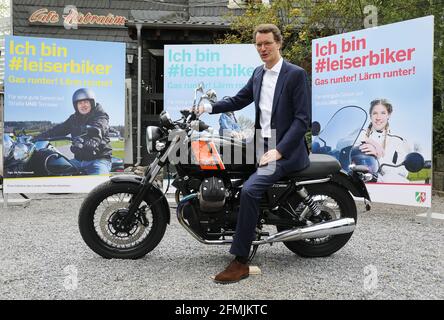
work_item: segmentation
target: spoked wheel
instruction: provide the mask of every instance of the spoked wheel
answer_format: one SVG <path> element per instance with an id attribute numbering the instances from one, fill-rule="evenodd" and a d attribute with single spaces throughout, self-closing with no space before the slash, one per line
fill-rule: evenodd
<path id="1" fill-rule="evenodd" d="M 79 226 L 82 237 L 88 246 L 95 252 L 105 258 L 136 259 L 141 258 L 156 247 L 161 240 L 165 232 L 167 222 L 166 219 L 166 213 L 162 212 L 160 206 L 155 204 L 153 205 L 150 200 L 144 199 L 133 217 L 128 217 L 128 209 L 131 199 L 138 191 L 138 185 L 130 183 L 119 183 L 107 182 L 95 188 L 85 199 L 81 207 L 79 214 Z"/>
<path id="2" fill-rule="evenodd" d="M 344 218 L 353 218 L 357 223 L 357 212 L 355 203 L 348 191 L 341 187 L 334 184 L 322 184 L 318 185 L 310 185 L 306 187 L 307 191 L 320 208 L 321 212 L 319 216 L 310 218 L 309 221 L 314 224 Z M 328 236 L 320 238 L 307 239 L 295 241 L 290 241 L 284 242 L 284 245 L 293 252 L 304 257 L 320 257 L 329 256 L 343 247 L 349 240 L 353 232 L 350 233 Z M 278 227 L 277 230 L 280 231 L 288 230 L 288 228 Z"/>

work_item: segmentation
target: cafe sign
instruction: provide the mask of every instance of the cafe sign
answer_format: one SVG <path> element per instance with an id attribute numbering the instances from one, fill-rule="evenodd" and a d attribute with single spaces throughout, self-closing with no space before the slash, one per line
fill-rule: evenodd
<path id="1" fill-rule="evenodd" d="M 125 23 L 127 19 L 124 15 L 110 12 L 105 10 L 99 10 L 92 12 L 88 10 L 82 11 L 73 6 L 63 8 L 58 8 L 54 9 L 44 8 L 29 12 L 28 22 L 32 25 L 44 25 L 63 26 L 71 28 L 96 27 L 125 27 Z"/>

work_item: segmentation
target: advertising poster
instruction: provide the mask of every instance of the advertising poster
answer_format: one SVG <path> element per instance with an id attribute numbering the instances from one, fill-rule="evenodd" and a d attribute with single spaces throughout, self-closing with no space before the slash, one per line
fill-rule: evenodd
<path id="1" fill-rule="evenodd" d="M 89 192 L 93 187 L 109 178 L 110 173 L 123 169 L 124 148 L 125 74 L 125 44 L 119 43 L 26 37 L 7 36 L 5 54 L 5 95 L 3 155 L 4 189 L 6 193 L 64 193 Z"/>
<path id="2" fill-rule="evenodd" d="M 340 161 L 343 169 L 349 171 L 349 164 L 366 165 L 374 177 L 367 185 L 372 201 L 396 204 L 431 207 L 432 112 L 433 52 L 433 16 L 393 24 L 314 40 L 312 45 L 313 122 L 320 123 L 320 134 L 313 135 L 313 152 L 333 155 Z"/>
<path id="3" fill-rule="evenodd" d="M 199 83 L 203 83 L 203 92 L 213 89 L 217 95 L 217 101 L 227 96 L 234 96 L 239 90 L 245 86 L 256 67 L 263 64 L 253 44 L 226 44 L 222 45 L 165 45 L 164 68 L 164 106 L 174 120 L 180 119 L 181 115 L 180 110 L 191 108 L 194 100 L 194 91 Z M 202 115 L 200 119 L 213 128 L 213 134 L 228 135 L 234 135 L 247 139 L 252 138 L 254 128 L 255 114 L 254 103 L 243 109 L 229 114 L 210 115 L 206 113 Z"/>

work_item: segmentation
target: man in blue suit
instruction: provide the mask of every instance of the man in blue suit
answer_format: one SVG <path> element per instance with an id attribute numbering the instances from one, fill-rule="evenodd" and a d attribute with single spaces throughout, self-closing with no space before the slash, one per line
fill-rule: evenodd
<path id="1" fill-rule="evenodd" d="M 234 240 L 231 246 L 230 253 L 236 256 L 226 269 L 217 275 L 213 281 L 220 283 L 234 283 L 249 276 L 248 258 L 256 227 L 259 213 L 259 204 L 260 200 L 269 187 L 288 173 L 304 169 L 309 165 L 308 150 L 305 140 L 305 135 L 309 126 L 311 110 L 311 97 L 310 88 L 305 70 L 282 59 L 280 51 L 282 44 L 282 36 L 279 29 L 275 25 L 269 24 L 258 25 L 255 30 L 253 36 L 258 53 L 265 64 L 256 68 L 248 83 L 233 97 L 219 101 L 211 105 L 206 104 L 199 107 L 199 113 L 208 112 L 213 114 L 239 110 L 254 102 L 256 113 L 255 123 L 256 135 L 256 141 L 261 141 L 264 146 L 263 152 L 256 153 L 259 164 L 258 170 L 244 183 L 241 193 L 240 207 Z"/>

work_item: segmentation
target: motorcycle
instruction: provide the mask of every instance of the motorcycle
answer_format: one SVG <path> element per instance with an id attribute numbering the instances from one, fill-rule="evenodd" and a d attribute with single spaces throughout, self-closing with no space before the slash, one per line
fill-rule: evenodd
<path id="1" fill-rule="evenodd" d="M 380 163 L 376 156 L 364 154 L 359 148 L 360 142 L 357 140 L 367 121 L 368 116 L 365 110 L 357 106 L 345 106 L 336 111 L 322 130 L 319 122 L 314 121 L 312 125 L 312 134 L 314 138 L 312 145 L 312 152 L 318 154 L 323 154 L 332 156 L 340 162 L 342 168 L 345 172 L 350 173 L 353 167 L 358 165 L 368 168 L 366 182 L 377 182 L 385 167 L 389 167 L 396 168 L 404 166 L 407 171 L 414 173 L 422 169 L 431 167 L 431 161 L 425 161 L 423 156 L 420 153 L 412 152 L 406 155 L 404 161 L 397 165 L 386 163 Z"/>
<path id="2" fill-rule="evenodd" d="M 87 133 L 74 138 L 65 136 L 61 137 L 53 137 L 42 140 L 37 140 L 32 136 L 27 134 L 24 130 L 13 139 L 10 135 L 5 134 L 3 139 L 4 153 L 4 175 L 6 178 L 29 177 L 63 176 L 86 175 L 84 171 L 79 169 L 71 163 L 70 159 L 64 155 L 55 147 L 51 143 L 51 141 L 69 140 L 73 143 L 82 143 L 83 137 L 90 133 L 94 128 L 87 128 Z M 111 172 L 123 172 L 124 168 L 123 160 L 112 157 L 112 167 Z"/>
<path id="3" fill-rule="evenodd" d="M 181 110 L 182 118 L 174 122 L 166 111 L 160 113 L 160 126 L 148 126 L 145 133 L 148 153 L 156 152 L 156 158 L 147 168 L 143 176 L 129 175 L 116 176 L 92 190 L 84 200 L 79 211 L 79 227 L 82 238 L 92 251 L 105 258 L 138 259 L 152 251 L 160 242 L 170 221 L 170 209 L 164 193 L 153 183 L 161 169 L 173 163 L 177 172 L 173 185 L 184 195 L 177 207 L 176 215 L 179 222 L 197 241 L 209 245 L 224 245 L 232 243 L 243 184 L 257 168 L 255 163 L 248 162 L 248 144 L 241 141 L 213 135 L 210 127 L 200 120 L 196 112 Z M 343 171 L 339 162 L 332 155 L 310 154 L 310 167 L 298 172 L 293 172 L 276 183 L 264 194 L 260 204 L 260 212 L 250 257 L 251 261 L 260 245 L 282 242 L 291 251 L 304 257 L 322 257 L 330 255 L 343 247 L 351 237 L 357 221 L 357 210 L 352 195 L 370 200 L 364 181 L 368 170 L 365 166 L 353 166 L 349 174 Z M 203 85 L 195 89 L 192 111 L 196 109 L 202 100 L 216 101 L 216 94 L 212 89 L 203 94 Z M 241 154 L 241 163 L 225 160 L 224 153 L 229 151 L 234 155 Z M 187 161 L 176 161 L 174 156 L 185 151 Z M 277 231 L 265 231 L 264 226 L 270 226 Z"/>

